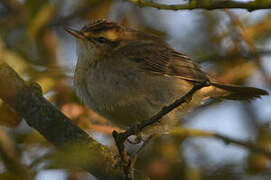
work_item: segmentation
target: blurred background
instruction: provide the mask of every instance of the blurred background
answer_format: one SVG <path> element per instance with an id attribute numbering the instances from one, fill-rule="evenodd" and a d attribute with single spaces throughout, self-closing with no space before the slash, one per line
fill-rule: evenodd
<path id="1" fill-rule="evenodd" d="M 72 80 L 76 63 L 75 44 L 75 39 L 64 31 L 65 26 L 79 29 L 89 21 L 104 18 L 116 21 L 130 27 L 155 34 L 163 38 L 177 50 L 188 55 L 195 61 L 201 64 L 203 68 L 224 82 L 258 87 L 270 91 L 271 81 L 271 10 L 259 10 L 251 12 L 244 10 L 218 10 L 210 11 L 202 10 L 168 11 L 151 8 L 140 8 L 135 4 L 118 0 L 0 0 L 0 62 L 4 61 L 17 71 L 25 80 L 38 82 L 43 90 L 44 96 L 78 125 L 101 143 L 114 148 L 114 144 L 110 135 L 114 127 L 110 122 L 84 107 L 74 93 Z M 261 154 L 255 153 L 243 147 L 225 143 L 219 139 L 184 135 L 172 135 L 168 134 L 155 140 L 140 156 L 135 167 L 141 172 L 155 180 L 174 179 L 196 180 L 215 179 L 235 180 L 246 179 L 271 179 L 271 164 L 269 158 Z M 5 158 L 5 154 L 9 153 L 31 178 L 37 180 L 80 180 L 95 179 L 91 174 L 79 169 L 59 169 L 47 157 L 55 153 L 55 147 L 46 141 L 38 132 L 28 126 L 10 107 L 0 100 L 0 145 L 1 149 L 0 174 L 0 179 L 24 179 L 23 175 L 17 178 L 12 170 L 11 162 Z M 189 128 L 195 128 L 210 132 L 215 132 L 239 140 L 248 140 L 262 147 L 271 149 L 271 96 L 266 96 L 250 103 L 246 102 L 221 101 L 213 100 L 206 102 L 192 113 L 180 120 L 180 125 Z M 159 2 L 163 3 L 186 3 L 181 0 Z"/>

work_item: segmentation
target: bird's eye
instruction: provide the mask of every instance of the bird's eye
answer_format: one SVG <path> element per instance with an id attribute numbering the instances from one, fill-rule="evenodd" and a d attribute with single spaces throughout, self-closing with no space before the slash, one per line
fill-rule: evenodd
<path id="1" fill-rule="evenodd" d="M 107 40 L 103 37 L 99 37 L 97 38 L 98 42 L 103 43 Z"/>

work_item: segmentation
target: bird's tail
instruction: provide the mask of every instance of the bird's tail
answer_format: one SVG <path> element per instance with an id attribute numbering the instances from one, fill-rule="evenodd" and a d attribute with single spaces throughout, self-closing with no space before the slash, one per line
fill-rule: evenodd
<path id="1" fill-rule="evenodd" d="M 242 86 L 234 85 L 228 85 L 217 83 L 210 83 L 215 87 L 219 89 L 227 91 L 226 92 L 224 95 L 220 96 L 221 98 L 233 100 L 252 100 L 256 98 L 259 98 L 264 95 L 268 95 L 270 94 L 266 91 L 262 89 L 251 87 Z"/>

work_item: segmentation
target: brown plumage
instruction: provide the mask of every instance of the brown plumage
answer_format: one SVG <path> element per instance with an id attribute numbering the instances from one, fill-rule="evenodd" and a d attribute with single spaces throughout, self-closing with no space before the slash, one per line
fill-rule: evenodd
<path id="1" fill-rule="evenodd" d="M 260 89 L 251 87 L 239 86 L 235 85 L 225 84 L 212 77 L 202 70 L 200 66 L 192 61 L 185 55 L 174 50 L 168 45 L 165 43 L 147 42 L 143 42 L 139 41 L 127 45 L 119 49 L 124 55 L 128 57 L 132 60 L 136 60 L 136 62 L 141 63 L 141 68 L 145 70 L 163 75 L 175 76 L 188 81 L 196 83 L 205 82 L 203 81 L 209 80 L 212 85 L 218 88 L 220 88 L 229 92 L 230 93 L 224 96 L 220 96 L 219 98 L 234 100 L 251 100 L 255 98 L 258 98 L 263 95 L 268 95 L 267 91 Z M 140 33 L 141 37 L 143 35 Z"/>
<path id="2" fill-rule="evenodd" d="M 265 95 L 269 95 L 267 91 L 258 88 L 230 85 L 220 82 L 202 70 L 200 66 L 192 61 L 185 55 L 176 51 L 162 39 L 156 36 L 128 28 L 107 20 L 98 20 L 87 25 L 79 31 L 69 29 L 68 31 L 77 38 L 77 54 L 78 60 L 74 79 L 77 93 L 86 104 L 102 115 L 116 123 L 122 125 L 131 125 L 132 122 L 146 120 L 159 111 L 162 107 L 170 104 L 188 92 L 194 84 L 209 81 L 211 86 L 203 88 L 194 95 L 191 102 L 180 107 L 168 114 L 162 119 L 161 124 L 155 126 L 150 132 L 163 132 L 176 125 L 177 121 L 181 116 L 190 111 L 201 103 L 205 98 L 221 98 L 235 100 L 250 100 Z"/>

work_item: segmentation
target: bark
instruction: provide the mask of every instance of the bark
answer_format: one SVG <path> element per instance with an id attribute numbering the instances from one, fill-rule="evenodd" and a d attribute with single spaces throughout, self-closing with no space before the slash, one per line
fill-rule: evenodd
<path id="1" fill-rule="evenodd" d="M 13 69 L 4 63 L 0 65 L 0 98 L 4 100 L 8 104 L 22 117 L 24 118 L 27 123 L 41 134 L 50 142 L 60 149 L 57 154 L 56 163 L 63 168 L 68 167 L 81 167 L 88 171 L 99 179 L 119 179 L 122 174 L 119 169 L 114 169 L 113 166 L 117 161 L 116 154 L 107 147 L 100 144 L 89 136 L 62 113 L 54 106 L 43 97 L 40 86 L 35 83 L 28 85 L 23 81 Z"/>

